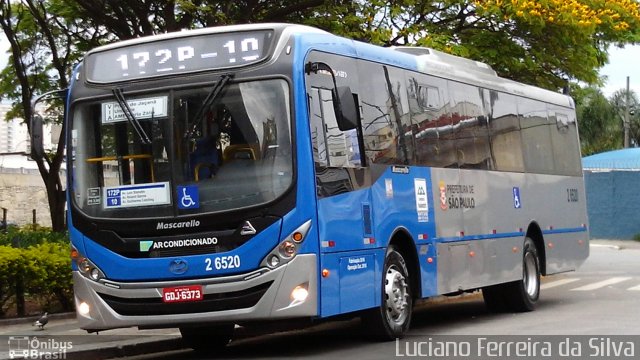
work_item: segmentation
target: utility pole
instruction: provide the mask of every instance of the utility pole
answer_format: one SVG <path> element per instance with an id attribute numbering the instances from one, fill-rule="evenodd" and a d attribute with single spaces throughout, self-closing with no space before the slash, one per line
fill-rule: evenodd
<path id="1" fill-rule="evenodd" d="M 630 124 L 629 125 L 630 97 L 630 78 L 631 77 L 627 76 L 626 87 L 625 105 L 623 125 L 624 131 L 624 148 L 629 148 L 630 144 L 629 130 Z"/>

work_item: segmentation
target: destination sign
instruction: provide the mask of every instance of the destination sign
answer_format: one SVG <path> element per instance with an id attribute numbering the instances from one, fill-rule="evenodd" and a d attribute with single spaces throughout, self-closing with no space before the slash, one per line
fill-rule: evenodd
<path id="1" fill-rule="evenodd" d="M 159 97 L 145 98 L 141 99 L 127 100 L 127 103 L 134 117 L 139 120 L 162 117 L 167 117 L 168 97 L 166 96 L 161 96 Z M 117 122 L 126 121 L 125 113 L 117 102 L 104 102 L 102 105 L 102 123 L 105 124 Z"/>
<path id="2" fill-rule="evenodd" d="M 110 83 L 152 77 L 242 66 L 259 62 L 266 59 L 274 32 L 270 30 L 255 31 L 188 36 L 142 43 L 100 51 L 90 53 L 85 60 L 86 77 L 89 82 L 102 83 Z"/>

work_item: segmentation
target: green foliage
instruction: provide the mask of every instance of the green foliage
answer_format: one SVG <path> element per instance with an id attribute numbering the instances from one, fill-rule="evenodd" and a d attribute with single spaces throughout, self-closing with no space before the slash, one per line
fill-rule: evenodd
<path id="1" fill-rule="evenodd" d="M 629 109 L 629 116 L 628 114 L 630 141 L 631 146 L 639 146 L 640 142 L 640 102 L 636 93 L 632 90 L 630 90 L 628 95 Z M 622 124 L 625 117 L 625 113 L 627 110 L 627 96 L 626 89 L 620 89 L 613 93 L 610 100 L 616 114 Z"/>
<path id="2" fill-rule="evenodd" d="M 598 71 L 607 61 L 607 50 L 610 45 L 637 42 L 640 35 L 640 13 L 637 1 L 629 0 L 475 0 L 474 16 L 467 17 L 466 22 L 475 24 L 464 28 L 460 36 L 463 46 L 469 47 L 472 56 L 487 60 L 500 73 L 525 82 L 552 89 L 563 87 L 563 78 L 574 79 L 590 84 L 599 84 Z M 499 38 L 500 45 L 493 49 L 500 49 L 498 56 L 492 59 L 486 58 L 488 42 Z M 466 36 L 477 32 L 482 37 L 477 41 L 467 41 Z M 460 3 L 469 3 L 465 1 L 452 1 Z"/>
<path id="3" fill-rule="evenodd" d="M 21 227 L 9 227 L 6 233 L 0 231 L 0 246 L 11 246 L 23 248 L 45 243 L 69 244 L 69 241 L 67 233 L 53 232 L 50 228 L 37 226 L 34 229 L 32 225 L 26 225 Z"/>
<path id="4" fill-rule="evenodd" d="M 538 1 L 504 0 L 451 0 L 437 1 L 391 0 L 352 1 L 342 0 L 310 0 L 220 1 L 155 0 L 136 2 L 98 2 L 91 0 L 75 0 L 65 2 L 71 13 L 66 16 L 86 19 L 87 25 L 114 35 L 100 38 L 105 42 L 132 38 L 188 28 L 263 22 L 278 22 L 297 23 L 314 26 L 342 36 L 386 46 L 397 45 L 416 45 L 432 47 L 450 53 L 469 57 L 489 63 L 502 76 L 555 90 L 563 87 L 568 79 L 576 79 L 591 84 L 599 83 L 598 69 L 606 63 L 608 45 L 638 42 L 640 38 L 638 27 L 640 20 L 636 1 L 622 0 L 544 0 Z"/>
<path id="5" fill-rule="evenodd" d="M 591 87 L 582 89 L 575 89 L 573 95 L 576 101 L 576 109 L 579 125 L 582 151 L 582 155 L 586 156 L 597 153 L 618 149 L 623 146 L 623 136 L 622 121 L 616 111 L 614 106 L 602 93 L 599 89 Z"/>
<path id="6" fill-rule="evenodd" d="M 17 249 L 5 246 L 0 246 L 0 315 L 4 314 L 6 310 L 6 305 L 11 298 L 15 295 L 15 281 L 19 274 L 24 273 L 26 266 L 21 249 Z"/>
<path id="7" fill-rule="evenodd" d="M 68 237 L 64 234 L 54 232 L 46 228 L 37 228 L 33 230 L 24 227 L 11 229 L 6 233 L 0 233 L 0 315 L 5 313 L 11 300 L 15 295 L 15 283 L 21 279 L 27 297 L 38 302 L 42 310 L 62 309 L 67 311 L 73 308 L 71 265 Z M 11 246 L 15 238 L 19 242 L 19 247 Z"/>
<path id="8" fill-rule="evenodd" d="M 606 98 L 599 89 L 592 87 L 581 88 L 577 86 L 572 86 L 572 95 L 576 102 L 576 109 L 580 130 L 582 152 L 583 156 L 622 148 L 624 141 L 624 130 L 623 126 L 624 120 L 624 115 L 627 110 L 626 101 L 626 89 L 621 89 L 613 93 L 610 98 Z M 634 91 L 629 92 L 629 117 L 631 146 L 638 146 L 640 142 L 640 102 Z"/>
<path id="9" fill-rule="evenodd" d="M 73 289 L 71 271 L 71 262 L 69 244 L 51 243 L 43 243 L 23 250 L 23 255 L 27 263 L 24 280 L 26 292 L 36 298 L 43 310 L 49 310 L 56 301 L 61 305 L 62 309 L 67 311 L 72 309 Z"/>

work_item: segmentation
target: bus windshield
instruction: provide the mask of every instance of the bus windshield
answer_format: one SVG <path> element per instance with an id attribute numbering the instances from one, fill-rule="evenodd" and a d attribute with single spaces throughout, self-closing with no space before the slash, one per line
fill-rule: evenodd
<path id="1" fill-rule="evenodd" d="M 132 95 L 120 92 L 122 96 L 88 100 L 76 103 L 72 111 L 71 149 L 73 170 L 72 199 L 78 208 L 90 217 L 160 217 L 226 211 L 267 203 L 281 196 L 292 183 L 292 162 L 289 93 L 287 82 L 279 79 L 232 83 L 225 81 L 201 87 Z M 121 110 L 126 101 L 127 113 Z"/>

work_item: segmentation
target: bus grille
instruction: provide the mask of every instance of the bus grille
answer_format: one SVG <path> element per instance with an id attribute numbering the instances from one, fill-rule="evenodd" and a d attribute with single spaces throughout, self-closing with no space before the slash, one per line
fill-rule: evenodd
<path id="1" fill-rule="evenodd" d="M 196 313 L 231 310 L 248 308 L 254 306 L 261 298 L 273 282 L 272 281 L 250 288 L 239 291 L 211 294 L 205 294 L 201 301 L 194 302 L 164 303 L 161 298 L 123 298 L 101 293 L 97 293 L 114 311 L 121 315 L 130 316 L 165 315 Z"/>

